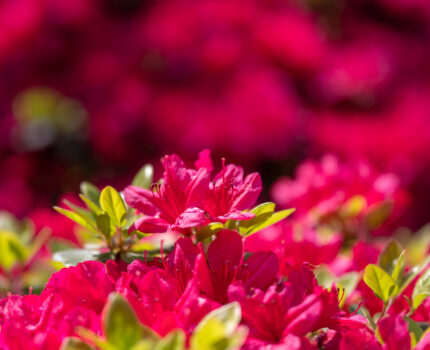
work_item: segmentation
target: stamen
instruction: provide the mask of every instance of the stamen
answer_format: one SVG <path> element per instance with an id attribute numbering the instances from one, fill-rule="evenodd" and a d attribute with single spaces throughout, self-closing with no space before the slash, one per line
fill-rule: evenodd
<path id="1" fill-rule="evenodd" d="M 342 294 L 340 300 L 338 302 L 339 306 L 342 301 L 344 297 L 345 293 L 345 288 L 342 288 Z"/>
<path id="2" fill-rule="evenodd" d="M 350 314 L 350 317 L 355 315 L 359 310 L 363 303 L 364 302 L 360 301 L 356 309 L 353 313 Z"/>

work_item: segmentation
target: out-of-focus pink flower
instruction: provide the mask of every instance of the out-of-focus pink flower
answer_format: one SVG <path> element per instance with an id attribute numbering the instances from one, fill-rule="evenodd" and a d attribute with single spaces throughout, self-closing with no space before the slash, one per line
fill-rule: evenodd
<path id="1" fill-rule="evenodd" d="M 359 233 L 364 227 L 358 224 L 362 218 L 382 205 L 389 205 L 393 208 L 386 213 L 381 213 L 381 223 L 376 227 L 370 227 L 371 231 L 376 229 L 391 217 L 393 221 L 404 211 L 407 200 L 407 195 L 401 187 L 399 178 L 391 173 L 379 173 L 366 162 L 359 162 L 348 164 L 342 164 L 335 156 L 325 155 L 320 162 L 306 161 L 297 168 L 296 179 L 282 178 L 275 183 L 272 188 L 272 196 L 276 202 L 283 207 L 296 207 L 298 219 L 303 219 L 322 224 L 331 220 L 344 221 L 342 230 L 348 235 L 348 220 L 353 225 L 359 225 L 355 231 Z"/>

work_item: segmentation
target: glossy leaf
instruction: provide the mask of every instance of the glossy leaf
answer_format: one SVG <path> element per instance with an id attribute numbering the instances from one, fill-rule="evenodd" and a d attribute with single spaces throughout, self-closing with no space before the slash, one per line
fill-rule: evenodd
<path id="1" fill-rule="evenodd" d="M 408 328 L 411 335 L 412 348 L 413 347 L 418 343 L 424 332 L 418 324 L 413 320 L 409 317 L 405 316 L 404 319 L 408 324 Z"/>
<path id="2" fill-rule="evenodd" d="M 185 342 L 186 338 L 184 332 L 181 330 L 177 330 L 169 334 L 164 338 L 160 340 L 155 348 L 155 350 L 182 350 L 186 348 L 185 346 Z"/>
<path id="3" fill-rule="evenodd" d="M 191 349 L 196 350 L 223 350 L 239 348 L 245 340 L 246 332 L 244 328 L 238 328 L 241 318 L 241 310 L 239 304 L 235 302 L 223 306 L 207 314 L 197 326 L 193 333 L 191 340 Z"/>
<path id="4" fill-rule="evenodd" d="M 109 215 L 112 222 L 114 224 L 121 227 L 125 225 L 126 221 L 126 217 L 127 211 L 123 200 L 120 195 L 113 187 L 107 185 L 102 191 L 100 196 L 100 200 L 101 208 Z"/>
<path id="5" fill-rule="evenodd" d="M 417 281 L 412 294 L 413 305 L 414 309 L 417 309 L 420 304 L 429 296 L 430 296 L 430 269 L 427 269 L 420 277 Z"/>
<path id="6" fill-rule="evenodd" d="M 76 223 L 92 231 L 96 231 L 96 228 L 92 222 L 88 221 L 88 219 L 80 214 L 76 212 L 55 206 L 54 209 Z"/>
<path id="7" fill-rule="evenodd" d="M 372 289 L 376 296 L 384 301 L 388 301 L 389 298 L 394 295 L 398 292 L 399 288 L 391 276 L 384 270 L 378 266 L 373 264 L 368 264 L 365 269 L 363 278 L 365 283 Z"/>
<path id="8" fill-rule="evenodd" d="M 205 239 L 214 235 L 222 229 L 224 228 L 224 224 L 217 222 L 213 222 L 204 227 L 196 233 L 196 237 L 198 241 L 202 241 Z"/>
<path id="9" fill-rule="evenodd" d="M 96 220 L 97 226 L 97 227 L 102 234 L 107 238 L 110 238 L 111 234 L 111 229 L 110 218 L 108 214 L 102 212 L 102 213 L 98 215 Z"/>
<path id="10" fill-rule="evenodd" d="M 132 181 L 132 185 L 141 187 L 147 189 L 149 189 L 151 185 L 153 182 L 153 177 L 154 169 L 152 165 L 150 164 L 146 164 L 137 173 Z"/>
<path id="11" fill-rule="evenodd" d="M 245 223 L 247 222 L 245 221 L 241 221 L 240 223 L 240 227 L 239 229 L 241 233 L 247 236 L 262 230 L 279 222 L 287 217 L 292 214 L 295 210 L 296 209 L 285 209 L 287 210 L 282 210 L 274 213 L 269 217 L 267 217 L 259 222 L 255 225 L 251 227 L 246 228 L 242 230 L 241 228 L 244 222 Z"/>
<path id="12" fill-rule="evenodd" d="M 406 273 L 404 277 L 402 285 L 400 287 L 399 294 L 401 294 L 414 279 L 429 265 L 430 261 L 430 257 L 427 257 L 419 264 L 415 266 Z"/>
<path id="13" fill-rule="evenodd" d="M 93 213 L 96 215 L 97 215 L 102 212 L 102 211 L 98 205 L 94 203 L 86 197 L 84 195 L 80 194 L 79 196 L 80 198 L 87 206 L 91 211 Z"/>
<path id="14" fill-rule="evenodd" d="M 142 326 L 138 320 L 137 316 L 132 308 L 123 296 L 116 293 L 112 293 L 109 298 L 109 302 L 105 311 L 103 328 L 104 326 L 104 333 L 108 342 L 122 350 L 129 350 L 134 345 L 138 343 L 142 338 L 144 334 Z"/>
<path id="15" fill-rule="evenodd" d="M 64 340 L 60 350 L 94 350 L 94 347 L 86 343 L 78 338 L 73 337 L 69 337 Z"/>
<path id="16" fill-rule="evenodd" d="M 4 231 L 0 231 L 0 267 L 7 271 L 11 269 L 16 263 L 23 262 L 27 259 L 28 252 L 27 248 L 19 241 L 19 237 L 12 232 Z"/>
<path id="17" fill-rule="evenodd" d="M 393 271 L 391 275 L 394 281 L 399 285 L 401 285 L 403 279 L 403 275 L 405 267 L 405 255 L 406 251 L 404 250 L 396 260 L 395 263 Z"/>
<path id="18" fill-rule="evenodd" d="M 243 220 L 240 224 L 240 233 L 245 234 L 253 228 L 267 220 L 273 215 L 275 208 L 275 203 L 271 202 L 267 202 L 259 205 L 254 208 L 249 212 L 255 214 L 255 217 L 249 220 Z"/>
<path id="19" fill-rule="evenodd" d="M 88 182 L 85 181 L 80 184 L 80 190 L 83 196 L 84 196 L 93 203 L 99 207 L 100 190 L 94 185 Z"/>

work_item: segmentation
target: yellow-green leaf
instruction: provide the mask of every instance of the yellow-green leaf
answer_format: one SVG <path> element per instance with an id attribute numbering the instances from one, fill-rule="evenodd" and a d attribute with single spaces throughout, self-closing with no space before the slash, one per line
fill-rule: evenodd
<path id="1" fill-rule="evenodd" d="M 143 328 L 138 319 L 136 314 L 125 298 L 119 294 L 113 292 L 109 297 L 109 299 L 103 325 L 105 335 L 108 342 L 121 350 L 128 350 L 140 341 L 144 335 Z"/>
<path id="2" fill-rule="evenodd" d="M 127 211 L 124 203 L 119 193 L 111 186 L 106 186 L 102 191 L 100 196 L 100 200 L 101 208 L 109 215 L 112 222 L 116 225 L 121 227 L 126 224 L 126 217 Z"/>
<path id="3" fill-rule="evenodd" d="M 420 277 L 417 281 L 412 294 L 413 305 L 414 309 L 417 309 L 420 304 L 429 296 L 430 296 L 430 269 L 427 269 Z"/>
<path id="4" fill-rule="evenodd" d="M 94 350 L 94 347 L 86 343 L 78 338 L 72 337 L 67 337 L 63 342 L 61 348 L 61 350 Z"/>
<path id="5" fill-rule="evenodd" d="M 365 269 L 363 279 L 365 283 L 369 286 L 378 298 L 382 299 L 384 302 L 388 301 L 390 297 L 396 295 L 399 289 L 398 285 L 395 282 L 391 276 L 384 270 L 380 267 L 373 264 L 368 264 Z"/>

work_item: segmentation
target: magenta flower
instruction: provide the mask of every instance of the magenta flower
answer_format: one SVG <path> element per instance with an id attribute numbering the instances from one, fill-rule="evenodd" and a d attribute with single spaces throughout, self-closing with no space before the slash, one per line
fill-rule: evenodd
<path id="1" fill-rule="evenodd" d="M 229 301 L 238 301 L 242 308 L 243 322 L 250 327 L 250 335 L 248 340 L 251 344 L 256 341 L 268 344 L 280 344 L 289 343 L 291 335 L 303 338 L 307 333 L 332 325 L 334 319 L 339 313 L 336 291 L 328 292 L 317 286 L 312 273 L 305 269 L 301 271 L 296 271 L 290 275 L 287 282 L 280 281 L 271 285 L 266 291 L 256 288 L 247 293 L 242 283 L 236 283 L 231 285 L 228 290 Z"/>
<path id="2" fill-rule="evenodd" d="M 141 322 L 148 326 L 161 335 L 165 335 L 174 329 L 180 328 L 190 334 L 199 321 L 209 312 L 220 304 L 199 296 L 197 285 L 195 279 L 189 281 L 183 293 L 179 293 L 177 282 L 173 276 L 166 271 L 154 268 L 142 274 L 140 270 L 135 270 L 133 274 L 129 268 L 127 273 L 123 273 L 117 284 L 116 290 L 126 297 L 135 310 Z"/>
<path id="3" fill-rule="evenodd" d="M 13 296 L 3 299 L 0 303 L 0 349 L 41 349 L 55 350 L 59 349 L 64 338 L 68 336 L 78 336 L 75 332 L 77 326 L 82 326 L 94 332 L 100 332 L 100 315 L 106 302 L 108 294 L 113 291 L 113 284 L 109 282 L 104 264 L 93 261 L 89 261 L 71 268 L 63 269 L 53 275 L 41 295 L 19 296 Z"/>
<path id="4" fill-rule="evenodd" d="M 236 220 L 246 220 L 255 217 L 252 213 L 242 212 L 253 207 L 262 189 L 262 184 L 260 175 L 256 172 L 250 174 L 243 179 L 244 174 L 242 168 L 233 164 L 225 165 L 225 158 L 222 161 L 222 171 L 217 174 L 209 185 L 209 191 L 204 206 L 206 210 L 214 220 L 224 222 L 229 219 Z"/>
<path id="5" fill-rule="evenodd" d="M 243 263 L 243 243 L 242 238 L 236 231 L 223 230 L 218 233 L 217 237 L 211 244 L 207 250 L 207 260 L 203 253 L 197 258 L 196 268 L 202 293 L 212 299 L 222 303 L 227 302 L 227 290 L 229 286 L 233 281 L 240 280 L 244 284 L 246 289 L 257 288 L 265 289 L 269 285 L 275 281 L 278 270 L 278 262 L 276 257 L 273 253 L 267 252 L 262 252 L 254 254 Z"/>
<path id="6" fill-rule="evenodd" d="M 164 171 L 163 181 L 161 185 L 154 185 L 153 190 L 151 191 L 135 186 L 128 186 L 124 191 L 125 199 L 127 204 L 146 215 L 136 221 L 132 226 L 131 231 L 135 229 L 144 232 L 156 233 L 165 232 L 169 229 L 176 230 L 184 230 L 201 225 L 207 220 L 204 210 L 198 207 L 204 198 L 209 182 L 209 173 L 204 167 L 196 171 L 185 167 L 181 159 L 177 155 L 165 156 L 163 161 Z"/>

